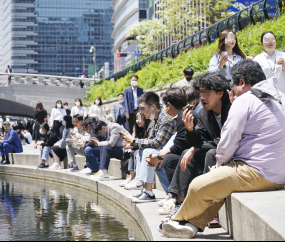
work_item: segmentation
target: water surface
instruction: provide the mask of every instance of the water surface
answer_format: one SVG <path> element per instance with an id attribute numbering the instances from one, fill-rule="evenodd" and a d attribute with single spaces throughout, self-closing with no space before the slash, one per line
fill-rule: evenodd
<path id="1" fill-rule="evenodd" d="M 146 240 L 141 230 L 132 218 L 110 201 L 92 192 L 66 185 L 33 179 L 11 176 L 0 175 L 0 240 L 18 241 L 21 240 L 38 241 L 57 240 L 74 241 L 93 240 L 97 241 L 108 240 L 120 241 L 137 240 Z"/>

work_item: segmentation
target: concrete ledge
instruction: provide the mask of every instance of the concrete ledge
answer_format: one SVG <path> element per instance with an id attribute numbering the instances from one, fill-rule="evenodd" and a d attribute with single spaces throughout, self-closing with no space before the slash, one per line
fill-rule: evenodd
<path id="1" fill-rule="evenodd" d="M 247 240 L 262 241 L 285 241 L 285 218 L 284 220 L 285 212 L 285 189 L 280 191 L 262 192 L 238 193 L 234 193 L 226 199 L 226 203 L 220 211 L 220 220 L 222 225 L 230 234 L 234 240 L 243 241 Z M 226 207 L 228 208 L 226 212 Z"/>
<path id="2" fill-rule="evenodd" d="M 79 173 L 67 173 L 63 170 L 56 171 L 48 170 L 40 170 L 35 167 L 22 165 L 2 165 L 0 168 L 0 173 L 22 176 L 68 184 L 98 193 L 110 200 L 116 205 L 118 205 L 131 215 L 137 222 L 145 234 L 148 240 L 157 241 L 173 241 L 173 239 L 169 239 L 159 233 L 157 227 L 160 222 L 165 216 L 159 216 L 157 213 L 158 206 L 154 203 L 135 204 L 127 197 L 135 194 L 139 191 L 128 191 L 118 186 L 123 181 L 112 177 L 110 181 L 98 182 L 91 180 L 89 176 Z M 206 229 L 203 234 L 199 234 L 193 239 L 198 240 L 230 240 L 230 238 L 225 230 L 221 229 L 211 229 L 213 230 Z M 165 193 L 157 190 L 153 190 L 157 198 L 161 199 L 165 197 Z"/>

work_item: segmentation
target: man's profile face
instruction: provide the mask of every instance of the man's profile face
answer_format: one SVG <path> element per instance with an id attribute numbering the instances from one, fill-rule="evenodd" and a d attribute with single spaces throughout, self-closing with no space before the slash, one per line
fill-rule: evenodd
<path id="1" fill-rule="evenodd" d="M 4 131 L 7 132 L 10 130 L 10 125 L 6 125 L 8 124 L 4 125 L 3 124 Z"/>
<path id="2" fill-rule="evenodd" d="M 140 107 L 140 113 L 145 119 L 149 119 L 152 111 L 152 107 L 150 107 L 144 102 L 140 102 L 139 109 Z"/>
<path id="3" fill-rule="evenodd" d="M 119 98 L 119 102 L 120 101 L 124 100 L 124 96 L 123 95 L 119 95 L 118 100 Z"/>
<path id="4" fill-rule="evenodd" d="M 207 90 L 202 87 L 200 87 L 200 97 L 201 103 L 203 106 L 205 110 L 209 111 L 216 107 L 220 101 L 221 97 L 223 96 L 223 92 L 217 92 L 213 90 Z"/>

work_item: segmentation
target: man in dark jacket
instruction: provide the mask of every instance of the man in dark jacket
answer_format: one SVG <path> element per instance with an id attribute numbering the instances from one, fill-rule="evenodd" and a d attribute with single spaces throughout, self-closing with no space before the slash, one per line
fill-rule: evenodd
<path id="1" fill-rule="evenodd" d="M 189 185 L 192 181 L 195 178 L 203 173 L 205 168 L 214 164 L 217 145 L 220 139 L 220 135 L 222 127 L 226 121 L 231 104 L 230 105 L 229 97 L 227 92 L 230 88 L 228 81 L 221 75 L 216 73 L 208 73 L 198 78 L 195 82 L 195 87 L 200 93 L 200 101 L 204 108 L 200 112 L 198 122 L 194 129 L 194 115 L 189 111 L 185 110 L 182 117 L 186 130 L 186 140 L 190 149 L 183 152 L 175 171 L 168 191 L 173 197 L 177 199 L 177 205 L 170 217 L 176 213 L 187 195 Z"/>

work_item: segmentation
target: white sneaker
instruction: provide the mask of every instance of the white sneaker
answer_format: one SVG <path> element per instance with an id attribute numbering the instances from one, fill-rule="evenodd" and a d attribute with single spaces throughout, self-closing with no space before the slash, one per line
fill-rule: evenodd
<path id="1" fill-rule="evenodd" d="M 173 203 L 176 203 L 176 198 L 175 200 L 172 196 L 168 195 L 170 196 L 166 196 L 168 197 L 158 202 L 157 201 L 157 205 L 160 207 L 163 207 L 165 205 L 169 205 Z"/>
<path id="2" fill-rule="evenodd" d="M 126 185 L 131 183 L 133 181 L 129 178 L 127 178 L 124 182 L 119 185 L 121 187 L 125 187 Z"/>
<path id="3" fill-rule="evenodd" d="M 134 181 L 130 183 L 125 186 L 125 189 L 128 190 L 142 190 L 143 188 L 143 183 L 142 183 L 137 180 L 132 180 Z"/>
<path id="4" fill-rule="evenodd" d="M 102 170 L 98 170 L 100 171 L 95 174 L 91 176 L 91 179 L 97 181 L 105 181 L 109 180 L 109 177 L 107 171 L 105 175 L 104 173 Z"/>
<path id="5" fill-rule="evenodd" d="M 60 164 L 56 163 L 52 163 L 54 164 L 48 168 L 51 170 L 60 170 L 61 168 Z"/>
<path id="6" fill-rule="evenodd" d="M 169 205 L 164 205 L 163 207 L 158 210 L 158 214 L 161 215 L 168 215 L 173 211 L 175 207 L 175 203 L 173 203 Z"/>
<path id="7" fill-rule="evenodd" d="M 92 170 L 91 169 L 87 167 L 88 168 L 85 168 L 79 172 L 81 173 L 89 175 L 93 175 Z"/>
<path id="8" fill-rule="evenodd" d="M 170 220 L 172 221 L 167 222 L 162 224 L 162 231 L 159 231 L 170 238 L 189 239 L 193 238 L 198 232 L 198 228 L 194 225 L 190 223 L 186 223 L 185 225 L 181 225 L 179 222 Z"/>

